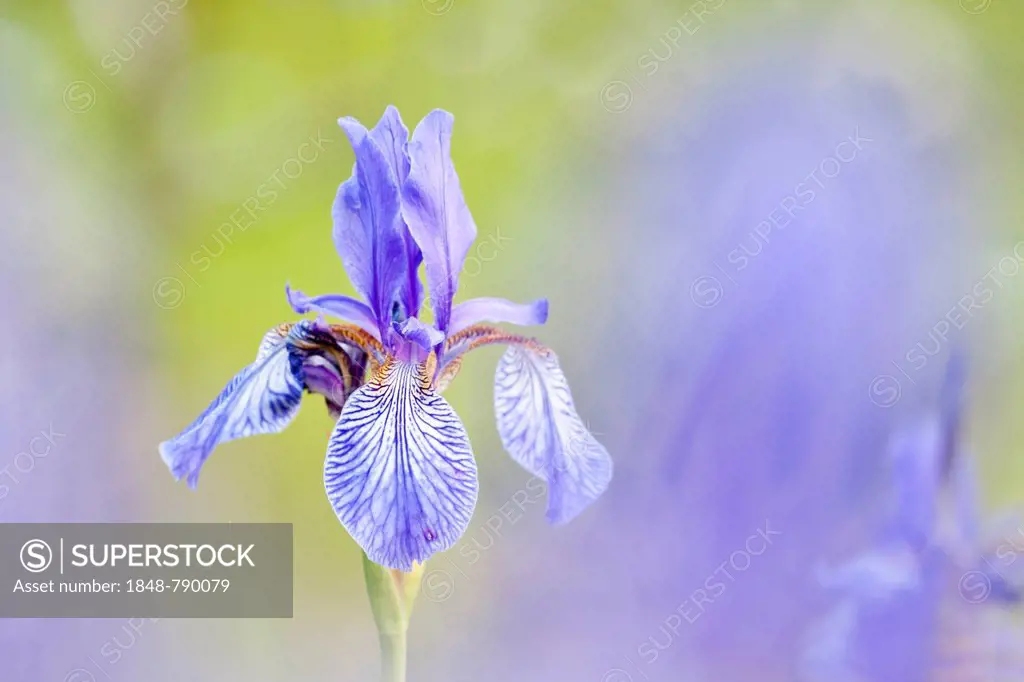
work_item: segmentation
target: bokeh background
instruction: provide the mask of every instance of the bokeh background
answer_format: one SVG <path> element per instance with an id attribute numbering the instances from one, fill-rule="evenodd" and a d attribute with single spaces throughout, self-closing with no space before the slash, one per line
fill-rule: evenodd
<path id="1" fill-rule="evenodd" d="M 456 114 L 454 156 L 480 233 L 462 278 L 460 296 L 550 297 L 553 316 L 540 336 L 559 352 L 582 414 L 616 460 L 616 477 L 606 497 L 567 528 L 548 528 L 540 502 L 507 512 L 531 481 L 501 450 L 490 403 L 497 348 L 474 354 L 446 395 L 466 422 L 480 464 L 481 494 L 473 526 L 461 544 L 432 562 L 411 631 L 410 680 L 797 680 L 808 636 L 831 605 L 816 576 L 817 562 L 840 563 L 872 546 L 885 527 L 892 489 L 885 444 L 935 406 L 945 361 L 955 346 L 970 349 L 966 430 L 982 490 L 980 512 L 990 517 L 1024 499 L 1021 259 L 1024 165 L 1024 5 L 1010 0 L 758 0 L 587 2 L 581 0 L 81 1 L 3 0 L 0 10 L 0 309 L 5 319 L 0 394 L 0 521 L 283 521 L 295 524 L 295 610 L 293 620 L 148 621 L 137 633 L 120 621 L 0 621 L 0 680 L 371 680 L 377 674 L 376 638 L 363 588 L 358 549 L 339 525 L 322 491 L 322 461 L 331 424 L 322 405 L 310 400 L 285 434 L 222 445 L 204 470 L 198 492 L 172 481 L 155 447 L 188 423 L 251 356 L 266 329 L 294 317 L 284 300 L 285 281 L 310 293 L 351 291 L 330 241 L 330 204 L 353 159 L 335 119 L 350 114 L 369 124 L 394 103 L 410 126 L 436 106 Z M 918 603 L 907 621 L 879 620 L 878 632 L 915 635 L 889 653 L 887 671 L 831 679 L 929 679 L 946 654 L 938 615 Z M 781 535 L 693 621 L 665 627 L 684 599 L 766 523 Z M 869 141 L 829 179 L 793 227 L 759 235 L 754 229 L 848 138 L 858 133 Z M 962 679 L 1023 680 L 1024 668 L 997 678 L 989 644 L 999 638 L 1024 643 L 1000 607 L 983 604 L 997 634 L 967 650 Z M 940 337 L 936 324 L 984 279 L 993 294 Z M 931 604 L 965 603 L 954 581 L 927 593 Z M 53 443 L 44 456 L 18 456 L 41 433 Z M 1012 522 L 998 531 L 1024 551 L 1024 536 Z"/>

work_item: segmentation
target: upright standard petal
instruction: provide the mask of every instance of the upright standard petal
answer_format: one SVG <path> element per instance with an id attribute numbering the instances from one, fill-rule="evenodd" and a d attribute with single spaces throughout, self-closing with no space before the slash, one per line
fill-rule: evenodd
<path id="1" fill-rule="evenodd" d="M 265 336 L 256 361 L 237 374 L 203 413 L 178 436 L 160 444 L 159 449 L 161 456 L 177 480 L 186 477 L 190 487 L 196 488 L 201 467 L 218 444 L 251 435 L 280 432 L 291 422 L 299 407 L 303 393 L 303 381 L 301 376 L 301 359 L 295 364 L 287 346 L 286 339 L 278 330 L 273 330 Z"/>
<path id="2" fill-rule="evenodd" d="M 549 488 L 547 518 L 553 524 L 565 523 L 577 515 L 606 489 L 612 476 L 613 466 L 609 454 L 584 425 L 576 411 L 567 381 L 559 366 L 556 355 L 551 350 L 517 345 L 509 348 L 503 356 L 496 371 L 495 390 L 495 408 L 498 428 L 504 447 L 517 462 L 534 475 L 546 481 Z"/>
<path id="3" fill-rule="evenodd" d="M 409 133 L 397 109 L 389 104 L 378 124 L 368 133 L 383 153 L 400 187 L 408 177 L 410 170 L 410 164 L 407 147 L 409 139 Z"/>
<path id="4" fill-rule="evenodd" d="M 453 408 L 441 397 L 431 392 L 424 366 L 387 360 L 374 378 L 348 398 L 329 444 L 324 473 L 326 493 L 340 521 L 372 561 L 386 567 L 409 571 L 412 565 L 452 546 L 466 529 L 475 506 L 478 487 L 476 467 L 467 434 Z"/>
<path id="5" fill-rule="evenodd" d="M 286 296 L 291 307 L 297 314 L 306 314 L 312 312 L 330 316 L 356 325 L 373 335 L 377 340 L 381 339 L 374 313 L 365 303 L 348 296 L 337 294 L 331 294 L 309 297 L 299 290 L 291 289 L 290 285 L 286 284 Z"/>
<path id="6" fill-rule="evenodd" d="M 454 307 L 451 318 L 449 334 L 453 335 L 472 325 L 484 322 L 495 323 L 509 323 L 521 326 L 543 325 L 547 322 L 549 305 L 547 299 L 540 299 L 528 304 L 515 303 L 502 298 L 476 298 L 461 303 Z"/>
<path id="7" fill-rule="evenodd" d="M 410 162 L 407 148 L 409 136 L 408 131 L 397 109 L 389 105 L 377 125 L 368 134 L 382 151 L 396 179 L 398 187 L 402 187 L 410 174 Z M 403 280 L 401 297 L 405 316 L 413 317 L 418 315 L 423 296 L 422 284 L 419 279 L 418 270 L 423 260 L 422 252 L 412 236 L 404 219 L 399 215 L 397 228 L 401 234 L 406 258 L 406 276 Z"/>
<path id="8" fill-rule="evenodd" d="M 363 130 L 363 134 L 349 132 L 356 155 L 356 174 L 339 187 L 333 210 L 335 244 L 354 287 L 368 302 L 376 323 L 382 334 L 389 329 L 394 299 L 407 273 L 403 239 L 398 227 L 399 204 L 397 183 L 381 150 Z"/>
<path id="9" fill-rule="evenodd" d="M 476 226 L 465 202 L 451 156 L 452 115 L 442 110 L 435 110 L 422 120 L 414 131 L 408 147 L 411 165 L 409 177 L 402 187 L 401 198 L 402 212 L 412 235 L 422 251 L 426 268 L 426 278 L 437 327 L 443 332 L 449 332 L 452 303 L 458 286 L 458 278 L 468 251 L 476 236 Z"/>

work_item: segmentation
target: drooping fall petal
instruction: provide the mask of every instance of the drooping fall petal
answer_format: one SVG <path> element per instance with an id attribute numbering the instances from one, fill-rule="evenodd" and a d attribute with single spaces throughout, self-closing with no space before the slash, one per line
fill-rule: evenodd
<path id="1" fill-rule="evenodd" d="M 273 330 L 264 337 L 256 361 L 238 373 L 195 421 L 177 436 L 160 444 L 159 449 L 162 458 L 177 479 L 186 478 L 190 487 L 196 487 L 200 470 L 208 457 L 218 444 L 252 435 L 280 432 L 291 422 L 299 407 L 304 392 L 300 366 L 294 366 L 286 342 L 286 337 Z"/>
<path id="2" fill-rule="evenodd" d="M 429 381 L 424 367 L 388 359 L 376 376 L 353 394 L 346 403 L 329 444 L 324 473 L 326 493 L 340 521 L 373 562 L 408 572 L 412 565 L 452 546 L 466 529 L 475 506 L 478 487 L 476 467 L 467 434 L 454 410 L 442 397 L 429 390 Z"/>
<path id="3" fill-rule="evenodd" d="M 546 481 L 549 487 L 547 517 L 552 524 L 566 523 L 577 515 L 606 489 L 612 476 L 613 466 L 609 454 L 590 432 L 577 414 L 568 384 L 554 353 L 550 350 L 514 345 L 507 350 L 498 365 L 495 382 L 495 408 L 498 428 L 504 447 L 517 462 L 530 472 Z"/>

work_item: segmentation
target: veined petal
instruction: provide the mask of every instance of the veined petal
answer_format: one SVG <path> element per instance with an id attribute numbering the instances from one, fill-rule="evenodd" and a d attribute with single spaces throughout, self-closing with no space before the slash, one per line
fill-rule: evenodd
<path id="1" fill-rule="evenodd" d="M 320 355 L 313 355 L 306 360 L 303 365 L 304 384 L 309 392 L 323 396 L 330 417 L 335 420 L 339 418 L 342 406 L 352 389 L 352 382 L 351 373 L 347 378 L 342 372 L 338 366 L 333 364 L 326 358 Z"/>
<path id="2" fill-rule="evenodd" d="M 296 313 L 303 314 L 313 312 L 330 316 L 349 322 L 358 326 L 373 335 L 378 341 L 381 337 L 373 312 L 366 304 L 356 299 L 341 294 L 332 294 L 309 297 L 299 290 L 293 290 L 286 283 L 286 295 L 291 306 Z"/>
<path id="3" fill-rule="evenodd" d="M 361 385 L 367 362 L 375 349 L 364 347 L 357 335 L 342 335 L 338 326 L 328 325 L 320 317 L 316 320 L 303 320 L 289 329 L 288 346 L 294 362 L 301 362 L 301 374 L 306 391 L 323 396 L 331 417 L 336 421 L 347 397 Z"/>
<path id="4" fill-rule="evenodd" d="M 262 360 L 279 348 L 283 341 L 287 338 L 291 325 L 287 324 L 283 324 L 273 328 L 266 333 L 260 343 L 255 360 L 258 361 Z"/>
<path id="5" fill-rule="evenodd" d="M 454 410 L 443 398 L 428 389 L 429 381 L 423 366 L 387 360 L 376 376 L 348 398 L 329 444 L 324 473 L 326 493 L 340 521 L 372 561 L 386 567 L 409 571 L 412 565 L 452 546 L 466 529 L 475 506 L 478 487 L 476 467 L 467 434 Z"/>
<path id="6" fill-rule="evenodd" d="M 382 151 L 358 123 L 348 119 L 342 119 L 342 124 L 352 141 L 356 157 L 355 175 L 340 186 L 333 206 L 334 242 L 353 286 L 368 302 L 378 328 L 383 333 L 390 328 L 392 304 L 407 274 L 407 263 L 402 235 L 398 226 L 399 203 L 397 182 Z"/>
<path id="7" fill-rule="evenodd" d="M 559 366 L 556 355 L 551 350 L 517 345 L 507 350 L 498 365 L 495 382 L 495 406 L 498 428 L 504 447 L 517 462 L 534 475 L 547 481 L 549 489 L 547 516 L 549 522 L 557 524 L 568 522 L 606 490 L 612 476 L 613 466 L 609 454 L 584 425 L 576 411 L 567 381 Z"/>
<path id="8" fill-rule="evenodd" d="M 509 323 L 522 326 L 541 325 L 546 323 L 548 316 L 548 299 L 540 299 L 528 304 L 521 304 L 499 298 L 476 298 L 461 303 L 455 306 L 452 312 L 449 334 L 453 335 L 472 325 L 484 322 L 495 323 Z"/>
<path id="9" fill-rule="evenodd" d="M 397 109 L 389 105 L 377 125 L 368 133 L 382 151 L 395 177 L 400 189 L 410 174 L 410 162 L 408 152 L 409 133 Z M 423 260 L 422 252 L 409 231 L 408 227 L 400 212 L 398 220 L 398 229 L 401 235 L 406 259 L 406 276 L 403 280 L 401 298 L 406 316 L 412 317 L 418 315 L 423 296 L 423 290 L 418 274 L 419 267 Z"/>
<path id="10" fill-rule="evenodd" d="M 426 268 L 426 277 L 436 324 L 441 331 L 447 333 L 449 329 L 452 303 L 458 284 L 458 278 L 468 251 L 476 236 L 476 226 L 462 194 L 458 176 L 451 159 L 452 114 L 442 110 L 435 110 L 422 120 L 414 131 L 408 147 L 411 164 L 410 174 L 401 191 L 402 212 L 412 235 L 422 251 Z"/>
<path id="11" fill-rule="evenodd" d="M 410 164 L 407 147 L 409 139 L 409 133 L 397 109 L 389 104 L 377 125 L 368 133 L 381 150 L 400 187 L 408 177 L 410 170 Z M 342 119 L 347 122 L 355 119 Z"/>
<path id="12" fill-rule="evenodd" d="M 257 360 L 237 374 L 203 413 L 178 436 L 160 444 L 159 449 L 161 456 L 177 480 L 186 477 L 190 487 L 196 487 L 201 467 L 218 444 L 251 435 L 280 432 L 291 422 L 299 407 L 303 393 L 300 363 L 294 365 L 284 337 L 276 329 L 265 335 Z"/>

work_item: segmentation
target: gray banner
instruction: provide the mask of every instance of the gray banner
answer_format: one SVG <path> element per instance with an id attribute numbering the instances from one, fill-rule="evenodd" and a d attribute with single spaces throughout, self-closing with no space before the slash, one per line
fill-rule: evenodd
<path id="1" fill-rule="evenodd" d="M 137 618 L 170 617 L 197 618 L 291 618 L 293 611 L 293 552 L 291 524 L 0 524 L 0 618 Z"/>

